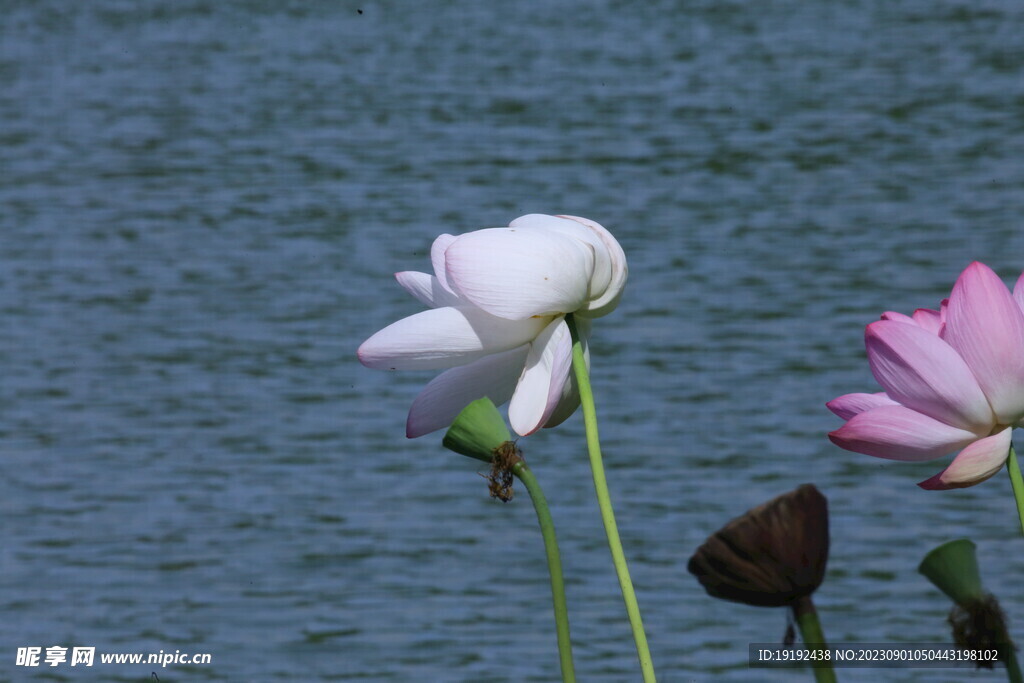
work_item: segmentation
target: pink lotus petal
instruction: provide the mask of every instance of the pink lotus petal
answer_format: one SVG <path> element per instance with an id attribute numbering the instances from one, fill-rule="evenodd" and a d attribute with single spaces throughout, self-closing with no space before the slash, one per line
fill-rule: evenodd
<path id="1" fill-rule="evenodd" d="M 1005 285 L 993 271 L 982 263 L 974 262 L 959 277 L 950 296 L 946 322 L 945 339 L 965 360 L 988 399 L 1000 424 L 1014 424 L 1024 416 L 1024 313 Z"/>
<path id="2" fill-rule="evenodd" d="M 435 239 L 431 248 L 431 261 L 435 276 L 442 287 L 450 292 L 454 292 L 447 280 L 445 261 L 445 253 L 447 248 L 456 240 L 455 236 L 448 234 L 442 234 Z"/>
<path id="3" fill-rule="evenodd" d="M 1022 272 L 1015 285 L 1013 291 L 1014 298 L 1023 311 L 1024 309 L 1024 272 Z"/>
<path id="4" fill-rule="evenodd" d="M 449 368 L 468 363 L 490 354 L 508 350 L 522 345 L 534 339 L 549 322 L 550 318 L 533 318 L 517 321 L 499 318 L 473 307 L 444 307 L 424 311 L 400 320 L 377 332 L 359 347 L 357 354 L 364 366 L 376 369 L 408 370 Z"/>
<path id="5" fill-rule="evenodd" d="M 978 436 L 989 433 L 994 423 L 992 412 L 987 400 L 968 366 L 952 347 L 935 335 L 914 324 L 884 320 L 870 324 L 864 334 L 871 371 L 889 398 L 904 406 L 952 426 L 973 432 Z"/>
<path id="6" fill-rule="evenodd" d="M 532 229 L 494 228 L 467 233 L 457 238 L 445 251 L 448 284 L 458 293 L 482 309 L 500 317 L 514 320 L 546 315 L 556 315 L 576 311 L 586 302 L 594 266 L 594 250 L 590 245 L 556 232 Z"/>
<path id="7" fill-rule="evenodd" d="M 406 432 L 408 438 L 415 438 L 450 425 L 460 411 L 473 401 L 487 396 L 497 405 L 502 405 L 512 396 L 527 356 L 529 346 L 525 344 L 511 350 L 487 356 L 469 364 L 447 370 L 430 381 L 413 402 L 407 419 Z"/>
<path id="8" fill-rule="evenodd" d="M 902 313 L 891 311 L 887 311 L 881 315 L 880 319 L 883 320 L 902 322 L 917 325 L 913 318 Z"/>
<path id="9" fill-rule="evenodd" d="M 842 419 L 847 420 L 860 413 L 885 405 L 894 406 L 899 404 L 891 399 L 883 392 L 873 394 L 863 393 L 854 393 L 843 395 L 825 404 L 832 412 Z"/>
<path id="10" fill-rule="evenodd" d="M 942 324 L 942 320 L 940 312 L 935 310 L 921 308 L 915 311 L 912 318 L 920 327 L 934 334 L 938 335 Z"/>
<path id="11" fill-rule="evenodd" d="M 522 436 L 527 436 L 538 430 L 548 421 L 562 396 L 564 386 L 571 364 L 571 342 L 569 329 L 563 318 L 556 318 L 537 337 L 530 346 L 524 370 L 510 402 L 508 412 L 509 420 L 513 430 Z"/>
<path id="12" fill-rule="evenodd" d="M 1011 440 L 1012 428 L 1006 428 L 995 434 L 976 441 L 961 451 L 947 468 L 940 473 L 918 484 L 922 488 L 928 490 L 945 490 L 973 486 L 995 475 L 1002 467 L 1008 457 Z"/>
<path id="13" fill-rule="evenodd" d="M 946 324 L 949 300 L 948 298 L 941 300 L 939 309 L 940 319 L 940 326 L 938 334 L 941 338 L 945 339 Z"/>
<path id="14" fill-rule="evenodd" d="M 468 302 L 463 301 L 456 295 L 445 289 L 437 278 L 428 274 L 414 271 L 403 271 L 395 274 L 395 278 L 403 288 L 424 304 L 432 308 L 451 306 L 467 305 Z"/>
<path id="15" fill-rule="evenodd" d="M 950 426 L 903 406 L 882 406 L 855 415 L 839 429 L 829 434 L 829 438 L 841 448 L 882 458 L 906 461 L 920 461 L 933 459 L 960 449 L 976 440 L 977 436 L 973 433 Z"/>

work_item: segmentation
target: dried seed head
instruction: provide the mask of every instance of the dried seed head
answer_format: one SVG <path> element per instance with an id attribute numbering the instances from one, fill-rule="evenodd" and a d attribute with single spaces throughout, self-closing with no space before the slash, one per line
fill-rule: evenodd
<path id="1" fill-rule="evenodd" d="M 711 596 L 757 606 L 785 606 L 813 593 L 823 581 L 827 561 L 829 541 L 827 500 L 813 485 L 805 484 L 754 509 L 733 520 L 709 538 L 689 560 L 688 569 L 700 582 Z"/>

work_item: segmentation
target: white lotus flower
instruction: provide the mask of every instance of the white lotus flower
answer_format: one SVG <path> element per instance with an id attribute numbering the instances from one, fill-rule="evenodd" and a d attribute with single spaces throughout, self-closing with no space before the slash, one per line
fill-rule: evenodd
<path id="1" fill-rule="evenodd" d="M 407 423 L 407 437 L 414 438 L 447 426 L 467 404 L 486 395 L 498 406 L 510 400 L 509 419 L 514 431 L 524 436 L 566 420 L 580 404 L 571 368 L 571 337 L 564 315 L 574 312 L 585 353 L 590 324 L 588 319 L 603 316 L 616 308 L 627 277 L 626 257 L 614 237 L 599 224 L 581 217 L 531 214 L 513 220 L 508 227 L 485 229 L 458 236 L 443 234 L 434 241 L 431 252 L 434 275 L 408 271 L 395 274 L 400 285 L 431 309 L 394 322 L 365 341 L 357 351 L 360 361 L 369 368 L 395 370 L 446 369 L 426 386 L 412 404 Z"/>

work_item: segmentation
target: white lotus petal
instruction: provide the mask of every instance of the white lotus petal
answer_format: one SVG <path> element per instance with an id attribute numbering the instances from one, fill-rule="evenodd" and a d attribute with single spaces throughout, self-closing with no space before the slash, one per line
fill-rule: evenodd
<path id="1" fill-rule="evenodd" d="M 411 406 L 407 420 L 406 433 L 408 438 L 415 438 L 450 425 L 457 415 L 471 402 L 486 396 L 496 405 L 501 405 L 510 399 L 520 376 L 530 347 L 525 344 L 511 350 L 487 356 L 467 365 L 449 369 L 439 375 L 426 385 Z"/>
<path id="2" fill-rule="evenodd" d="M 467 233 L 457 238 L 444 252 L 448 285 L 456 292 L 482 309 L 502 318 L 523 319 L 541 315 L 557 315 L 577 310 L 585 304 L 594 267 L 594 249 L 588 244 L 556 232 L 532 229 L 494 228 Z"/>
<path id="3" fill-rule="evenodd" d="M 556 318 L 543 330 L 531 344 L 525 367 L 511 400 L 508 412 L 511 426 L 519 435 L 526 436 L 540 429 L 550 418 L 562 396 L 564 385 L 571 366 L 571 341 L 569 329 L 563 318 Z"/>
<path id="4" fill-rule="evenodd" d="M 566 420 L 576 411 L 580 404 L 580 398 L 575 373 L 570 365 L 570 370 L 564 383 L 561 395 L 553 412 L 543 426 L 549 428 L 557 426 Z M 590 365 L 590 356 L 588 340 L 592 323 L 588 319 L 576 317 L 576 322 L 585 361 L 585 365 L 589 373 Z"/>
<path id="5" fill-rule="evenodd" d="M 515 321 L 497 317 L 473 307 L 444 307 L 425 311 L 400 320 L 379 331 L 361 345 L 357 353 L 361 362 L 369 368 L 398 370 L 443 369 L 469 363 L 487 355 L 515 348 L 536 338 L 551 319 L 547 318 L 532 318 Z"/>
<path id="6" fill-rule="evenodd" d="M 611 257 L 605 245 L 597 233 L 578 220 L 574 220 L 564 217 L 541 214 L 528 214 L 511 221 L 509 228 L 531 228 L 554 231 L 589 244 L 594 249 L 595 257 L 595 263 L 587 298 L 592 299 L 601 296 L 607 289 L 612 277 L 612 268 Z"/>
<path id="7" fill-rule="evenodd" d="M 456 240 L 455 236 L 448 234 L 442 234 L 435 239 L 431 248 L 431 260 L 435 276 L 443 288 L 451 292 L 454 292 L 447 280 L 445 261 L 445 250 Z"/>
<path id="8" fill-rule="evenodd" d="M 438 308 L 448 306 L 464 306 L 468 304 L 456 295 L 444 288 L 436 277 L 428 274 L 414 271 L 403 271 L 395 274 L 395 278 L 402 287 L 420 301 L 431 308 Z"/>
<path id="9" fill-rule="evenodd" d="M 611 312 L 617 307 L 628 276 L 628 268 L 626 258 L 621 246 L 606 228 L 594 221 L 578 216 L 565 215 L 561 217 L 581 223 L 596 234 L 604 245 L 610 258 L 611 272 L 611 279 L 606 289 L 598 297 L 595 291 L 585 306 L 578 311 L 579 315 L 594 318 L 601 317 Z"/>

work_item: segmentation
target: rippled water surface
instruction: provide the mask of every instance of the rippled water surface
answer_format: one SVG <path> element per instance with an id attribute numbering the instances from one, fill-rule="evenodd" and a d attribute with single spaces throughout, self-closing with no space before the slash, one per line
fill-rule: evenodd
<path id="1" fill-rule="evenodd" d="M 827 635 L 836 641 L 946 641 L 948 601 L 915 572 L 923 553 L 947 539 L 970 535 L 978 544 L 984 578 L 1024 638 L 1024 558 L 1005 476 L 963 491 L 926 493 L 913 486 L 940 466 L 892 463 L 838 450 L 824 436 L 838 424 L 822 403 L 843 392 L 874 389 L 861 346 L 863 325 L 884 311 L 935 305 L 970 260 L 984 260 L 1009 281 L 1024 267 L 1024 6 L 1007 1 L 677 2 L 252 2 L 99 0 L 6 2 L 0 23 L 0 511 L 5 522 L 0 566 L 0 680 L 149 681 L 152 666 L 15 668 L 16 648 L 61 644 L 117 652 L 209 652 L 212 665 L 160 669 L 160 680 L 271 681 L 546 681 L 558 676 L 543 550 L 526 497 L 505 506 L 489 499 L 475 463 L 440 449 L 440 434 L 406 441 L 405 411 L 430 373 L 379 373 L 360 367 L 353 351 L 371 332 L 419 308 L 390 278 L 395 270 L 426 269 L 433 236 L 500 224 L 528 212 L 585 214 L 610 227 L 628 253 L 632 275 L 620 308 L 594 326 L 594 378 L 612 492 L 658 671 L 663 681 L 811 680 L 808 672 L 754 675 L 746 668 L 746 643 L 781 640 L 785 614 L 713 601 L 684 569 L 690 553 L 728 518 L 809 480 L 830 498 L 833 545 L 828 575 L 816 598 Z M 579 418 L 521 442 L 552 503 L 566 569 L 578 672 L 584 681 L 636 681 L 634 653 L 595 507 Z M 957 673 L 847 670 L 841 680 L 961 680 Z M 1003 680 L 1000 670 L 970 680 Z"/>

